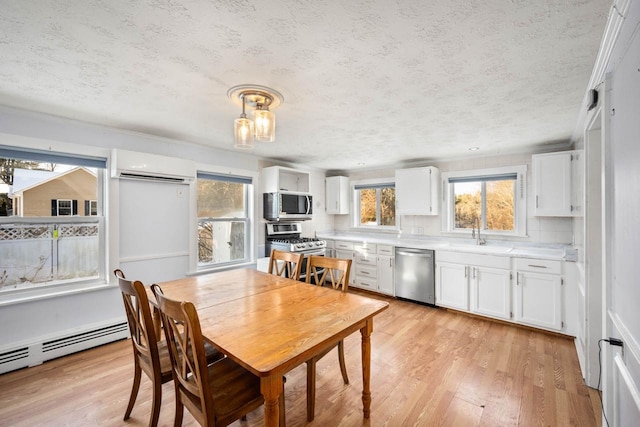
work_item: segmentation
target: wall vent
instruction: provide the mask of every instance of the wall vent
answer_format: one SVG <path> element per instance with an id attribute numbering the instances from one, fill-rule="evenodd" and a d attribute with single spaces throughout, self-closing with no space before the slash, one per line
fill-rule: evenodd
<path id="1" fill-rule="evenodd" d="M 0 354 L 0 366 L 17 361 L 18 360 L 24 359 L 28 358 L 29 354 L 29 347 L 21 347 L 23 348 L 16 349 L 6 352 Z"/>
<path id="2" fill-rule="evenodd" d="M 75 330 L 71 333 L 63 334 L 57 337 L 47 337 L 43 340 L 21 345 L 19 347 L 10 349 L 6 348 L 0 350 L 0 374 L 27 367 L 35 366 L 49 360 L 122 339 L 129 338 L 128 322 L 118 322 L 116 323 L 96 325 L 83 332 Z"/>
<path id="3" fill-rule="evenodd" d="M 49 341 L 42 343 L 42 352 L 46 353 L 67 347 L 72 346 L 82 345 L 82 343 L 95 340 L 107 336 L 123 332 L 128 333 L 128 326 L 126 322 L 117 324 L 77 334 Z"/>

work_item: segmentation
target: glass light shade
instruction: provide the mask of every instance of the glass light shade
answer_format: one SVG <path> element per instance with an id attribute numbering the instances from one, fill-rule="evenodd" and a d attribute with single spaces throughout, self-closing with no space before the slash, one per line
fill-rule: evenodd
<path id="1" fill-rule="evenodd" d="M 234 128 L 235 148 L 244 149 L 252 149 L 254 141 L 254 126 L 253 121 L 245 117 L 241 117 L 234 120 Z"/>
<path id="2" fill-rule="evenodd" d="M 253 111 L 254 122 L 255 126 L 255 139 L 259 141 L 273 142 L 275 139 L 275 118 L 274 114 L 270 111 L 265 109 L 258 109 Z"/>

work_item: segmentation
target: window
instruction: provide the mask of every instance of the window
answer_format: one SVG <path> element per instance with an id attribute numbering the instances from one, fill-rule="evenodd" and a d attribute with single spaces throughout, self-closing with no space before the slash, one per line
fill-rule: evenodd
<path id="1" fill-rule="evenodd" d="M 52 199 L 52 216 L 68 216 L 77 215 L 77 200 Z"/>
<path id="2" fill-rule="evenodd" d="M 72 286 L 105 277 L 105 242 L 102 211 L 104 174 L 106 159 L 78 157 L 47 152 L 29 151 L 0 146 L 0 179 L 9 185 L 9 193 L 0 194 L 0 205 L 4 206 L 0 220 L 0 293 L 23 292 L 29 289 L 57 286 L 61 289 L 66 285 Z M 78 200 L 95 200 L 95 216 L 90 219 L 78 216 Z"/>
<path id="3" fill-rule="evenodd" d="M 85 200 L 84 209 L 84 215 L 87 216 L 96 216 L 97 214 L 97 201 L 95 200 Z"/>
<path id="4" fill-rule="evenodd" d="M 456 232 L 466 232 L 478 227 L 487 234 L 502 234 L 525 235 L 526 201 L 524 190 L 524 177 L 526 173 L 526 166 L 519 167 L 503 168 L 443 174 L 444 181 L 448 188 L 445 222 L 445 231 Z"/>
<path id="5" fill-rule="evenodd" d="M 203 173 L 199 172 L 197 176 L 197 215 L 198 219 L 197 236 L 197 264 L 199 269 L 211 267 L 249 262 L 251 257 L 251 246 L 249 212 L 249 197 L 252 190 L 252 183 L 251 178 Z"/>
<path id="6" fill-rule="evenodd" d="M 381 182 L 375 180 L 363 181 L 354 183 L 354 206 L 356 207 L 354 217 L 354 225 L 357 227 L 396 228 L 395 203 L 395 183 L 387 181 Z"/>

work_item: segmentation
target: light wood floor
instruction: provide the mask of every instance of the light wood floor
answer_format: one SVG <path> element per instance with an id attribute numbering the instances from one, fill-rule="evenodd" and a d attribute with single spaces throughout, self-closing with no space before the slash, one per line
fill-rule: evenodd
<path id="1" fill-rule="evenodd" d="M 286 397 L 288 426 L 479 426 L 600 426 L 600 404 L 597 393 L 583 384 L 572 340 L 393 299 L 390 308 L 375 318 L 372 339 L 372 409 L 370 421 L 362 418 L 361 387 L 360 334 L 353 334 L 344 342 L 351 385 L 343 385 L 335 350 L 318 363 L 316 418 L 312 423 L 306 423 L 305 388 L 305 366 L 300 366 L 287 374 Z M 131 386 L 132 363 L 130 342 L 125 340 L 51 361 L 39 366 L 0 375 L 0 426 L 147 426 L 150 409 L 149 381 L 144 376 L 139 395 L 130 420 L 122 421 Z M 174 411 L 173 385 L 164 384 L 160 426 L 172 426 Z M 262 408 L 249 415 L 245 423 L 236 422 L 234 426 L 262 426 Z M 185 411 L 183 426 L 196 426 L 194 419 Z"/>

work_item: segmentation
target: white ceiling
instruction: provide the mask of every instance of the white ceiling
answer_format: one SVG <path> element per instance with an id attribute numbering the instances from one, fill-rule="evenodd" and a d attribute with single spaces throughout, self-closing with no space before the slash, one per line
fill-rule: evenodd
<path id="1" fill-rule="evenodd" d="M 233 124 L 241 109 L 227 97 L 228 88 L 240 84 L 259 84 L 281 91 L 285 102 L 274 111 L 277 118 L 276 142 L 256 144 L 254 155 L 288 161 L 325 169 L 355 169 L 470 155 L 469 147 L 479 147 L 476 155 L 535 150 L 534 146 L 568 141 L 573 133 L 604 29 L 610 5 L 606 0 L 275 0 L 263 1 L 241 0 L 0 0 L 0 104 L 232 150 Z"/>

